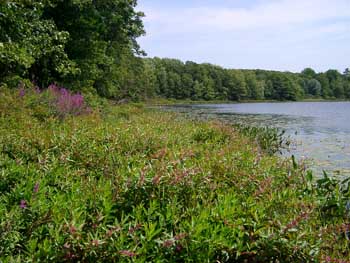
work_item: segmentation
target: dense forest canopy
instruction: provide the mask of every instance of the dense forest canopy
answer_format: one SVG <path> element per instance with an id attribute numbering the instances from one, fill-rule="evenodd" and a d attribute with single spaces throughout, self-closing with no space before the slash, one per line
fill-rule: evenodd
<path id="1" fill-rule="evenodd" d="M 143 58 L 144 53 L 137 42 L 137 38 L 145 33 L 142 21 L 143 13 L 135 10 L 137 0 L 37 0 L 17 1 L 1 1 L 0 6 L 0 84 L 15 87 L 21 83 L 28 86 L 35 85 L 43 88 L 52 83 L 57 83 L 78 91 L 93 91 L 104 97 L 120 100 L 124 98 L 139 100 L 155 97 L 198 100 L 242 100 L 246 99 L 257 100 L 267 99 L 280 100 L 296 100 L 306 98 L 336 98 L 341 99 L 350 98 L 350 72 L 348 68 L 342 74 L 336 70 L 329 70 L 324 73 L 317 73 L 309 67 L 300 73 L 283 72 L 260 70 L 241 70 L 225 69 L 219 66 L 208 64 L 198 64 L 194 62 L 183 62 L 175 59 Z"/>
<path id="2" fill-rule="evenodd" d="M 130 0 L 93 0 L 20 0 L 18 1 L 2 1 L 0 5 L 0 81 L 12 86 L 22 80 L 28 80 L 41 87 L 45 87 L 54 81 L 77 90 L 93 88 L 102 96 L 111 97 L 131 97 L 137 88 L 143 85 L 138 82 L 137 76 L 142 73 L 142 61 L 134 55 L 143 54 L 135 39 L 144 33 L 142 21 L 143 13 L 135 12 L 136 1 Z"/>
<path id="3" fill-rule="evenodd" d="M 226 69 L 219 66 L 208 64 L 199 64 L 189 61 L 184 63 L 175 59 L 166 59 L 155 58 L 143 60 L 149 69 L 153 69 L 151 77 L 155 94 L 162 97 L 180 99 L 205 100 L 241 100 L 245 99 L 254 100 L 260 100 L 264 99 L 273 100 L 297 100 L 307 98 L 326 98 L 324 99 L 336 98 L 341 99 L 350 98 L 350 73 L 347 68 L 342 75 L 336 70 L 329 70 L 324 73 L 316 73 L 312 68 L 306 68 L 300 73 L 283 72 L 263 70 L 248 70 Z"/>

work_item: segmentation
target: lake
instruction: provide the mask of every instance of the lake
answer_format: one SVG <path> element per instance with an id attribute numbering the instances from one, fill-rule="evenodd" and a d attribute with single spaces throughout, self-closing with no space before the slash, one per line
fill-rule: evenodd
<path id="1" fill-rule="evenodd" d="M 292 146 L 285 156 L 295 155 L 299 159 L 305 159 L 310 168 L 314 170 L 316 174 L 321 174 L 323 170 L 334 176 L 341 177 L 345 177 L 350 176 L 350 102 L 284 102 L 282 103 L 254 103 L 187 105 L 163 106 L 164 109 L 174 111 L 181 112 L 207 119 L 218 119 L 227 121 L 233 123 L 237 123 L 255 126 L 262 126 L 275 127 L 286 131 L 287 136 L 292 140 Z"/>

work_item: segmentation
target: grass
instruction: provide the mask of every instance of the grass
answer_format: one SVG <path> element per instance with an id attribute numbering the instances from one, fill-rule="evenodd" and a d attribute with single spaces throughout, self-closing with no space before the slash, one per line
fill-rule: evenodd
<path id="1" fill-rule="evenodd" d="M 243 131 L 238 128 L 217 122 L 193 121 L 174 113 L 167 113 L 144 108 L 140 105 L 110 106 L 107 102 L 94 99 L 89 100 L 94 109 L 78 116 L 57 114 L 50 98 L 45 92 L 40 94 L 30 93 L 19 97 L 17 93 L 2 89 L 0 93 L 0 262 L 197 262 L 349 262 L 349 230 L 348 211 L 346 207 L 348 194 L 347 181 L 342 184 L 326 176 L 318 181 L 313 180 L 312 175 L 292 159 L 283 160 L 269 153 L 268 143 L 276 147 L 271 132 L 265 141 L 261 132 L 255 129 Z"/>

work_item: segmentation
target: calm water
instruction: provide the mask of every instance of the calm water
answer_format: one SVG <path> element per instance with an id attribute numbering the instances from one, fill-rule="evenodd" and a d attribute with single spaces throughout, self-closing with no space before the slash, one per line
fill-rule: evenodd
<path id="1" fill-rule="evenodd" d="M 197 115 L 203 118 L 216 118 L 231 122 L 257 126 L 263 126 L 276 127 L 285 130 L 290 137 L 293 143 L 289 153 L 285 155 L 294 155 L 301 159 L 307 159 L 309 166 L 319 174 L 324 170 L 333 175 L 343 177 L 350 176 L 350 102 L 291 102 L 289 103 L 254 103 L 232 104 L 216 104 L 164 107 L 167 109 Z"/>

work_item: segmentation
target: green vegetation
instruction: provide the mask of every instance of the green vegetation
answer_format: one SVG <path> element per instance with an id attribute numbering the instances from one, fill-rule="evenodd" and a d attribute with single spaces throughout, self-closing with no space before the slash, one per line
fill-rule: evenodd
<path id="1" fill-rule="evenodd" d="M 317 99 L 350 99 L 350 82 L 349 71 L 347 70 L 342 74 L 335 70 L 330 70 L 324 73 L 317 73 L 309 68 L 300 73 L 282 72 L 262 70 L 243 70 L 225 69 L 219 66 L 208 64 L 199 64 L 189 61 L 185 63 L 175 59 L 166 59 L 155 58 L 144 60 L 149 68 L 153 69 L 152 87 L 147 90 L 153 90 L 155 95 L 169 99 L 173 98 L 179 100 L 189 99 L 197 101 L 200 100 L 214 101 L 269 100 L 288 100 Z"/>
<path id="2" fill-rule="evenodd" d="M 0 261 L 5 262 L 91 262 L 246 262 L 309 262 L 316 261 L 341 262 L 349 257 L 349 227 L 347 206 L 348 188 L 327 177 L 317 181 L 293 160 L 282 160 L 265 152 L 268 143 L 277 144 L 280 138 L 271 131 L 265 136 L 257 130 L 246 130 L 247 138 L 234 127 L 215 122 L 191 121 L 173 113 L 162 113 L 145 109 L 140 105 L 112 106 L 106 101 L 89 97 L 84 100 L 55 86 L 44 92 L 0 89 Z M 255 136 L 264 147 L 250 140 Z M 86 110 L 88 101 L 94 109 Z"/>
<path id="3" fill-rule="evenodd" d="M 208 64 L 185 63 L 171 59 L 145 59 L 135 39 L 143 34 L 142 13 L 135 11 L 136 0 L 68 0 L 12 1 L 4 0 L 0 5 L 0 262 L 278 262 L 344 262 L 349 259 L 349 181 L 339 182 L 326 176 L 318 180 L 293 160 L 282 160 L 273 155 L 285 141 L 276 130 L 231 126 L 216 122 L 192 121 L 173 113 L 165 113 L 143 108 L 142 104 L 116 105 L 115 101 L 123 102 L 157 98 L 201 100 L 295 100 L 303 98 L 350 98 L 349 69 L 342 74 L 334 70 L 317 74 L 310 68 L 299 74 L 254 70 L 231 70 Z"/>
<path id="4" fill-rule="evenodd" d="M 135 11 L 136 1 L 130 0 L 95 1 L 89 0 L 46 0 L 10 1 L 0 1 L 0 82 L 7 84 L 11 87 L 16 87 L 21 81 L 28 86 L 36 85 L 42 88 L 56 82 L 76 90 L 93 90 L 102 96 L 119 99 L 125 97 L 136 99 L 144 96 L 140 89 L 143 85 L 142 79 L 137 77 L 143 74 L 142 63 L 141 59 L 134 56 L 142 53 L 135 39 L 144 33 L 141 19 L 143 14 Z"/>
<path id="5" fill-rule="evenodd" d="M 0 2 L 0 82 L 11 88 L 19 85 L 45 87 L 55 82 L 76 91 L 89 91 L 111 99 L 138 101 L 153 98 L 204 100 L 236 101 L 243 100 L 294 100 L 319 98 L 328 99 L 350 99 L 350 74 L 347 68 L 342 75 L 336 70 L 329 70 L 324 73 L 317 73 L 309 67 L 300 73 L 268 71 L 264 70 L 235 70 L 209 64 L 197 64 L 191 61 L 183 62 L 175 59 L 143 58 L 144 53 L 135 40 L 144 33 L 142 21 L 143 13 L 135 11 L 137 0 L 94 1 L 90 0 L 41 0 L 13 1 L 5 0 Z"/>

